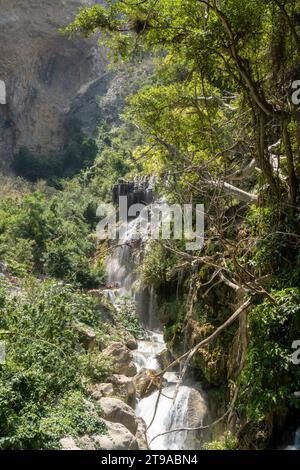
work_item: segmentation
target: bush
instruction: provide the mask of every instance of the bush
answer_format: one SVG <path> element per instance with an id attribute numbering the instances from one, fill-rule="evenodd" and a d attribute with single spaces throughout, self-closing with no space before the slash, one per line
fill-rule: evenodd
<path id="1" fill-rule="evenodd" d="M 235 450 L 237 449 L 238 441 L 237 437 L 233 435 L 230 431 L 228 431 L 224 433 L 224 435 L 219 439 L 203 445 L 204 450 Z"/>
<path id="2" fill-rule="evenodd" d="M 21 199 L 6 199 L 0 203 L 0 259 L 6 263 L 10 272 L 18 276 L 25 276 L 29 274 L 43 274 L 70 282 L 86 288 L 95 288 L 105 281 L 105 272 L 103 264 L 93 263 L 92 260 L 96 253 L 96 239 L 90 233 L 91 228 L 90 220 L 86 220 L 86 209 L 90 201 L 82 201 L 78 197 L 75 204 L 67 191 L 59 197 L 53 196 L 48 203 L 45 196 L 41 192 L 36 192 Z"/>
<path id="3" fill-rule="evenodd" d="M 240 395 L 240 407 L 250 421 L 258 422 L 270 416 L 275 412 L 284 413 L 290 408 L 299 407 L 299 402 L 294 395 L 295 391 L 299 390 L 300 384 L 300 371 L 299 366 L 294 365 L 291 360 L 292 348 L 293 341 L 300 338 L 300 289 L 286 289 L 272 293 L 277 304 L 266 301 L 254 308 L 249 317 L 249 335 L 250 343 L 248 348 L 246 366 L 243 370 L 240 379 L 241 388 Z"/>
<path id="4" fill-rule="evenodd" d="M 176 262 L 175 256 L 169 254 L 165 248 L 158 243 L 152 241 L 149 245 L 142 264 L 140 268 L 140 274 L 142 282 L 146 286 L 154 286 L 156 289 L 164 285 L 170 281 L 172 276 L 172 269 Z"/>
<path id="5" fill-rule="evenodd" d="M 101 413 L 101 409 L 98 405 L 88 401 L 81 392 L 76 391 L 66 394 L 57 404 L 53 409 L 49 408 L 47 415 L 40 420 L 38 430 L 40 441 L 44 448 L 49 449 L 57 449 L 59 446 L 59 441 L 62 437 L 71 436 L 73 437 L 87 435 L 98 435 L 106 433 L 106 426 L 100 417 Z"/>
<path id="6" fill-rule="evenodd" d="M 46 447 L 64 434 L 69 426 L 68 431 L 84 432 L 85 415 L 82 411 L 85 405 L 85 385 L 90 379 L 90 371 L 86 370 L 86 364 L 95 360 L 94 354 L 90 357 L 79 348 L 80 338 L 77 323 L 81 322 L 94 329 L 98 336 L 102 336 L 101 321 L 96 300 L 85 295 L 77 293 L 70 287 L 64 287 L 52 282 L 27 281 L 20 293 L 12 294 L 2 285 L 1 294 L 0 340 L 5 341 L 7 353 L 6 363 L 0 366 L 0 440 L 0 447 L 12 449 L 33 449 Z M 62 421 L 59 433 L 56 425 L 54 434 L 44 426 L 50 420 L 53 425 L 53 415 L 60 421 L 59 416 L 68 418 L 67 422 Z M 105 377 L 109 372 L 108 364 L 100 360 L 96 372 L 98 377 Z M 69 401 L 71 396 L 76 397 L 76 407 Z M 62 403 L 69 403 L 70 407 L 65 409 Z M 79 417 L 83 423 L 80 428 Z"/>
<path id="7" fill-rule="evenodd" d="M 128 297 L 123 297 L 118 299 L 116 303 L 117 316 L 117 320 L 121 323 L 122 327 L 131 334 L 137 339 L 142 339 L 145 337 L 145 333 L 142 327 L 136 310 L 136 306 L 135 302 L 132 298 Z"/>

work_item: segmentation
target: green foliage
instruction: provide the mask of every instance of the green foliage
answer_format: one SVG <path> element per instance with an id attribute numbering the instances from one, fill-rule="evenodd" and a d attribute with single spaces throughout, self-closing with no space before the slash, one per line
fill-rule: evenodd
<path id="1" fill-rule="evenodd" d="M 276 303 L 274 304 L 269 301 L 265 301 L 252 310 L 249 317 L 249 327 L 250 343 L 248 349 L 246 366 L 242 372 L 240 380 L 241 385 L 240 400 L 241 409 L 245 411 L 247 418 L 257 422 L 267 418 L 273 413 L 285 413 L 288 407 L 298 407 L 299 404 L 293 393 L 298 390 L 300 385 L 300 368 L 291 362 L 292 342 L 300 336 L 300 289 L 287 289 L 272 293 Z"/>
<path id="2" fill-rule="evenodd" d="M 39 421 L 39 432 L 41 441 L 46 449 L 57 449 L 59 446 L 59 439 L 66 436 L 72 436 L 95 435 L 105 434 L 106 430 L 105 424 L 99 417 L 101 414 L 101 408 L 96 404 L 87 401 L 82 393 L 75 391 L 66 394 L 53 408 L 48 410 L 48 414 Z M 27 430 L 25 429 L 25 435 Z"/>
<path id="3" fill-rule="evenodd" d="M 237 450 L 238 440 L 236 436 L 229 431 L 226 431 L 223 436 L 219 439 L 218 440 L 207 443 L 206 442 L 203 446 L 204 450 L 212 450 L 216 451 L 227 450 Z"/>
<path id="4" fill-rule="evenodd" d="M 176 262 L 176 257 L 169 254 L 163 246 L 156 242 L 149 243 L 149 245 L 146 253 L 139 271 L 141 277 L 141 281 L 144 285 L 149 286 L 153 286 L 157 288 L 167 283 L 173 277 L 172 270 Z"/>
<path id="5" fill-rule="evenodd" d="M 110 359 L 106 357 L 101 355 L 98 350 L 95 350 L 83 355 L 79 358 L 81 366 L 82 371 L 84 371 L 85 376 L 92 382 L 102 382 L 106 380 L 112 372 L 112 368 Z"/>
<path id="6" fill-rule="evenodd" d="M 111 198 L 111 188 L 119 179 L 124 177 L 136 168 L 132 153 L 137 139 L 135 130 L 130 126 L 125 125 L 118 127 L 110 126 L 104 123 L 99 129 L 99 135 L 97 143 L 99 148 L 99 153 L 92 175 L 91 173 L 90 187 L 94 187 L 96 183 L 98 192 L 101 198 L 106 200 Z"/>
<path id="7" fill-rule="evenodd" d="M 289 213 L 285 211 L 276 210 L 270 207 L 260 208 L 253 206 L 248 211 L 246 220 L 250 227 L 251 235 L 256 242 L 247 258 L 248 264 L 261 274 L 265 274 L 271 272 L 275 274 L 283 273 L 287 268 L 291 279 L 291 269 L 295 262 L 295 256 L 298 252 L 297 241 L 294 234 L 297 226 L 297 219 L 291 218 Z M 286 278 L 284 285 L 289 281 Z"/>
<path id="8" fill-rule="evenodd" d="M 67 27 L 61 31 L 71 36 L 75 33 L 80 33 L 86 36 L 92 35 L 94 29 L 98 27 L 109 28 L 111 27 L 111 20 L 109 16 L 109 11 L 101 5 L 97 4 L 88 9 L 83 8 L 79 11 L 78 15 L 73 23 L 67 26 Z"/>
<path id="9" fill-rule="evenodd" d="M 194 282 L 207 290 L 206 299 L 195 307 L 192 321 L 196 323 L 193 333 L 201 338 L 228 318 L 234 300 L 228 292 L 228 282 L 232 279 L 259 290 L 261 280 L 269 279 L 266 288 L 276 286 L 275 304 L 266 301 L 253 308 L 249 319 L 250 341 L 246 365 L 241 376 L 240 409 L 248 419 L 257 422 L 296 406 L 293 393 L 299 386 L 299 371 L 290 361 L 291 344 L 299 332 L 299 293 L 297 288 L 279 291 L 281 287 L 299 286 L 299 248 L 297 202 L 299 187 L 296 153 L 300 145 L 297 114 L 288 95 L 289 85 L 298 76 L 299 60 L 299 3 L 258 0 L 183 1 L 169 0 L 126 2 L 117 0 L 81 9 L 74 21 L 65 31 L 69 35 L 80 33 L 88 36 L 100 30 L 102 39 L 116 57 L 137 62 L 150 51 L 157 65 L 155 76 L 131 98 L 125 117 L 126 123 L 112 129 L 107 120 L 101 127 L 97 144 L 83 135 L 75 122 L 66 131 L 66 145 L 59 155 L 34 156 L 22 148 L 14 163 L 15 170 L 32 181 L 41 178 L 71 177 L 83 168 L 78 177 L 68 182 L 60 182 L 60 191 L 48 198 L 38 193 L 22 198 L 11 197 L 0 203 L 0 258 L 8 264 L 10 272 L 19 276 L 34 274 L 51 276 L 84 288 L 97 287 L 105 278 L 102 260 L 97 262 L 96 242 L 93 234 L 97 222 L 96 207 L 100 201 L 109 199 L 110 187 L 119 178 L 140 170 L 158 176 L 158 187 L 173 200 L 182 202 L 201 201 L 204 194 L 208 213 L 207 239 L 197 280 L 194 275 L 200 256 L 170 254 L 181 245 L 173 244 L 168 251 L 158 243 L 151 244 L 140 269 L 141 282 L 156 289 L 160 300 L 160 315 L 166 325 L 166 339 L 171 346 L 183 342 L 186 320 L 186 286 Z M 78 331 L 73 328 L 72 318 L 98 328 L 86 309 L 86 299 L 69 294 L 61 287 L 62 293 L 47 291 L 47 299 L 37 295 L 29 302 L 29 290 L 12 299 L 1 292 L 0 301 L 4 313 L 0 325 L 8 334 L 10 349 L 1 390 L 1 418 L 6 440 L 1 445 L 13 448 L 53 446 L 62 432 L 59 421 L 70 433 L 96 429 L 97 423 L 78 423 L 78 414 L 84 414 L 78 395 L 83 380 L 98 380 L 110 369 L 96 352 L 80 356 L 76 348 Z M 194 363 L 211 383 L 213 368 L 222 361 L 222 382 L 226 381 L 226 360 L 236 327 L 232 326 L 210 349 L 199 352 Z M 223 194 L 223 182 L 236 183 L 239 188 L 259 194 L 259 204 L 248 211 L 234 197 Z M 141 333 L 133 308 L 125 302 L 119 312 L 119 323 L 138 338 Z M 236 448 L 235 437 L 226 433 L 221 441 L 210 444 L 212 448 Z M 271 167 L 268 146 L 277 142 L 278 172 Z M 220 272 L 227 276 L 226 295 L 218 282 Z M 62 410 L 59 403 L 73 403 L 74 415 Z M 206 258 L 217 271 L 216 280 L 205 264 Z M 251 176 L 242 176 L 254 157 Z M 50 435 L 40 425 L 40 417 L 45 419 Z M 181 293 L 177 288 L 177 273 L 181 274 Z M 56 411 L 51 414 L 45 402 Z M 217 190 L 214 181 L 221 181 Z"/>
<path id="10" fill-rule="evenodd" d="M 145 337 L 145 333 L 142 327 L 137 313 L 136 306 L 136 302 L 132 298 L 128 297 L 122 297 L 116 301 L 117 319 L 121 324 L 123 328 L 131 334 L 137 339 L 142 339 Z"/>
<path id="11" fill-rule="evenodd" d="M 92 288 L 97 286 L 105 279 L 105 272 L 103 267 L 100 263 L 92 265 L 91 260 L 96 252 L 96 238 L 90 234 L 91 228 L 94 224 L 89 212 L 90 201 L 82 196 L 79 200 L 73 201 L 67 191 L 61 196 L 53 196 L 49 203 L 41 192 L 36 192 L 21 199 L 7 199 L 0 202 L 0 212 L 1 216 L 0 229 L 0 258 L 6 262 L 11 273 L 20 276 L 32 273 L 39 273 L 66 280 L 79 285 Z M 81 188 L 76 187 L 77 194 Z"/>
<path id="12" fill-rule="evenodd" d="M 0 447 L 5 448 L 47 448 L 68 432 L 84 433 L 92 423 L 102 429 L 99 418 L 92 419 L 91 424 L 83 412 L 85 406 L 84 397 L 84 382 L 90 380 L 91 370 L 85 366 L 95 360 L 94 352 L 89 358 L 89 353 L 79 352 L 79 333 L 76 325 L 79 321 L 93 328 L 101 335 L 101 321 L 96 302 L 93 298 L 77 293 L 73 289 L 50 282 L 42 283 L 33 280 L 24 285 L 22 291 L 14 293 L 2 289 L 2 301 L 0 321 L 0 339 L 5 341 L 7 353 L 6 362 L 0 366 L 0 435 Z M 92 368 L 93 377 L 104 378 L 109 372 L 108 365 L 98 356 L 99 363 Z"/>

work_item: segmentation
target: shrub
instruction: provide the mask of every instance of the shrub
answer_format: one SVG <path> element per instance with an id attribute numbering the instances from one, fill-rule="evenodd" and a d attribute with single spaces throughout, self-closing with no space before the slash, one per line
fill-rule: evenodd
<path id="1" fill-rule="evenodd" d="M 253 309 L 249 317 L 249 329 L 250 343 L 248 349 L 246 366 L 243 370 L 240 379 L 241 386 L 240 399 L 240 409 L 244 411 L 248 419 L 256 422 L 265 419 L 273 413 L 278 412 L 284 413 L 288 407 L 299 407 L 299 402 L 294 395 L 295 391 L 299 390 L 300 384 L 300 371 L 299 366 L 294 365 L 291 360 L 292 348 L 293 341 L 300 337 L 300 289 L 287 289 L 271 293 L 276 300 L 276 304 L 265 301 Z"/>
<path id="2" fill-rule="evenodd" d="M 206 450 L 235 450 L 237 449 L 238 441 L 237 437 L 234 435 L 229 431 L 228 431 L 224 433 L 224 434 L 220 439 L 204 444 L 203 449 Z"/>
<path id="3" fill-rule="evenodd" d="M 82 131 L 80 125 L 77 121 L 72 119 L 65 124 L 65 144 L 63 150 L 58 153 L 53 153 L 49 155 L 42 155 L 34 154 L 24 147 L 19 150 L 14 159 L 12 166 L 17 175 L 21 176 L 31 181 L 36 181 L 40 179 L 51 180 L 56 178 L 65 177 L 71 177 L 78 173 L 81 169 L 91 166 L 94 162 L 97 155 L 98 149 L 96 142 L 92 139 L 86 136 Z"/>
<path id="4" fill-rule="evenodd" d="M 25 283 L 22 290 L 15 294 L 10 292 L 2 285 L 1 294 L 0 338 L 5 341 L 7 353 L 6 363 L 0 366 L 0 448 L 21 449 L 44 448 L 62 436 L 69 425 L 68 432 L 84 430 L 77 421 L 81 415 L 82 422 L 86 419 L 83 412 L 85 391 L 84 385 L 89 379 L 90 371 L 85 370 L 87 362 L 94 361 L 94 356 L 90 357 L 79 348 L 79 333 L 76 325 L 78 321 L 84 323 L 95 330 L 99 338 L 102 334 L 101 321 L 96 300 L 85 295 L 77 293 L 70 287 L 62 286 L 52 282 L 39 282 L 32 280 Z M 58 433 L 57 426 L 54 434 L 44 426 L 50 420 L 53 425 L 53 415 L 67 417 L 67 422 L 63 421 Z M 100 361 L 95 372 L 98 377 L 105 377 L 109 372 L 108 363 Z M 76 406 L 73 410 L 72 401 L 64 401 L 71 396 L 76 397 Z M 65 409 L 60 403 L 70 403 L 70 408 Z"/>
<path id="5" fill-rule="evenodd" d="M 144 339 L 145 333 L 140 323 L 139 318 L 137 314 L 135 302 L 132 298 L 128 297 L 123 297 L 118 299 L 116 303 L 117 317 L 118 321 L 119 321 L 124 329 L 130 333 L 137 339 Z"/>

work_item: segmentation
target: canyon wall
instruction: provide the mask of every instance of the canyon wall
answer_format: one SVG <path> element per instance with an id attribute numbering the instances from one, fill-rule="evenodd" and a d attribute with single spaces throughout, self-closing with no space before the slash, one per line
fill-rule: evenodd
<path id="1" fill-rule="evenodd" d="M 14 154 L 21 147 L 27 147 L 32 153 L 47 154 L 60 149 L 63 144 L 64 135 L 63 128 L 64 122 L 78 107 L 82 115 L 86 132 L 92 134 L 97 123 L 97 113 L 101 112 L 97 106 L 95 86 L 100 93 L 105 93 L 109 84 L 110 74 L 106 74 L 106 64 L 105 51 L 97 45 L 97 38 L 85 39 L 78 37 L 70 40 L 59 33 L 58 29 L 70 23 L 80 6 L 95 4 L 93 0 L 0 0 L 1 11 L 0 20 L 0 80 L 3 96 L 3 81 L 6 88 L 6 100 L 0 101 L 0 169 L 7 172 Z M 93 88 L 92 97 L 90 92 Z"/>

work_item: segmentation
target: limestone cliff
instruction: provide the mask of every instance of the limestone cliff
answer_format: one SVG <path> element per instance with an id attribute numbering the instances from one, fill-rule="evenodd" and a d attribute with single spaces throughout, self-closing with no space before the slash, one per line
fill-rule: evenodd
<path id="1" fill-rule="evenodd" d="M 63 122 L 80 95 L 82 114 L 89 114 L 84 105 L 95 107 L 95 103 L 91 104 L 89 95 L 84 101 L 84 92 L 90 89 L 90 84 L 98 83 L 103 75 L 104 89 L 107 85 L 105 52 L 97 45 L 97 38 L 89 40 L 77 38 L 71 41 L 59 34 L 58 29 L 71 21 L 80 6 L 94 4 L 92 0 L 0 0 L 1 11 L 0 20 L 0 80 L 6 84 L 6 104 L 0 104 L 0 168 L 8 169 L 14 152 L 23 145 L 35 153 L 48 153 L 59 149 L 63 143 Z"/>

